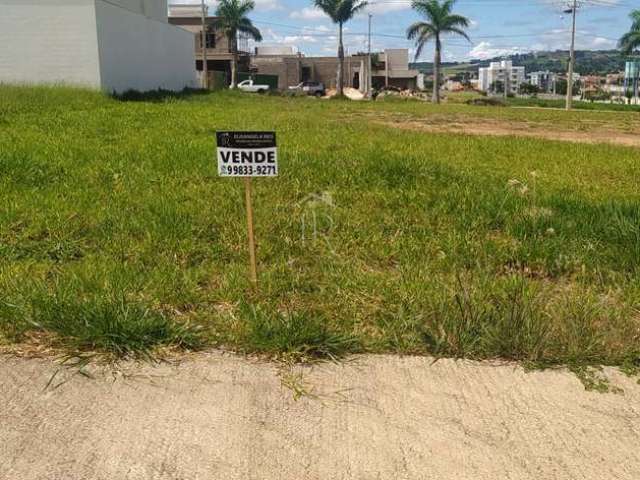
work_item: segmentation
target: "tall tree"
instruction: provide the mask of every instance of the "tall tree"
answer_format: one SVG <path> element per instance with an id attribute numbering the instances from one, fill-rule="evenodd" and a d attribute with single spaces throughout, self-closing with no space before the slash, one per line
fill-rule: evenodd
<path id="1" fill-rule="evenodd" d="M 635 10 L 629 15 L 632 20 L 632 25 L 630 31 L 623 35 L 619 42 L 619 47 L 624 54 L 629 55 L 633 53 L 636 50 L 640 49 L 640 10 Z"/>
<path id="2" fill-rule="evenodd" d="M 433 103 L 440 103 L 440 68 L 442 52 L 442 36 L 446 34 L 452 34 L 461 36 L 470 41 L 469 37 L 464 30 L 469 27 L 470 21 L 466 17 L 452 13 L 453 6 L 457 0 L 413 0 L 412 8 L 425 18 L 425 21 L 419 21 L 410 26 L 406 33 L 409 40 L 415 40 L 416 48 L 416 60 L 420 56 L 425 46 L 431 41 L 435 41 L 433 99 Z"/>
<path id="3" fill-rule="evenodd" d="M 344 58 L 343 25 L 353 18 L 356 14 L 367 6 L 369 2 L 362 0 L 314 0 L 315 6 L 321 10 L 329 16 L 333 22 L 339 26 L 338 66 L 337 77 L 337 89 L 339 97 L 343 95 L 344 87 Z"/>
<path id="4" fill-rule="evenodd" d="M 262 37 L 261 33 L 247 16 L 255 7 L 255 2 L 252 0 L 219 0 L 218 6 L 215 13 L 218 18 L 217 26 L 224 31 L 227 36 L 231 50 L 232 56 L 232 71 L 231 88 L 235 89 L 237 84 L 238 64 L 238 34 L 242 33 L 256 41 L 262 41 Z"/>

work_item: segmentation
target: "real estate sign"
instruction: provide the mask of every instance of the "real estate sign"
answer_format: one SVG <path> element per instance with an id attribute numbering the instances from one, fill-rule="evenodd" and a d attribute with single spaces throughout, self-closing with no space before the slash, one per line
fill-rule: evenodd
<path id="1" fill-rule="evenodd" d="M 252 177 L 274 177 L 278 175 L 278 163 L 276 139 L 275 132 L 222 131 L 217 133 L 217 156 L 219 177 L 243 177 L 245 188 L 245 196 L 247 219 L 250 268 L 250 275 L 251 281 L 256 289 L 258 281 L 252 200 Z"/>
<path id="2" fill-rule="evenodd" d="M 230 177 L 274 177 L 278 175 L 278 158 L 275 132 L 225 132 L 217 132 L 217 150 L 218 170 L 219 176 Z"/>

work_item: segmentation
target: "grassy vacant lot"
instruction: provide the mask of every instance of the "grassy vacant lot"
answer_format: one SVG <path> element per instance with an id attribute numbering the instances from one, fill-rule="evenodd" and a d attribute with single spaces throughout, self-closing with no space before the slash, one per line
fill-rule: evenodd
<path id="1" fill-rule="evenodd" d="M 0 336 L 6 344 L 24 341 L 83 351 L 104 351 L 119 355 L 151 353 L 163 347 L 192 349 L 216 345 L 247 352 L 316 356 L 365 351 L 514 359 L 537 364 L 632 364 L 640 362 L 640 149 L 630 147 L 559 142 L 533 138 L 476 136 L 412 131 L 373 121 L 397 114 L 446 122 L 449 115 L 475 122 L 490 119 L 512 122 L 544 122 L 553 127 L 586 130 L 596 125 L 628 132 L 638 127 L 637 114 L 491 108 L 389 101 L 372 104 L 249 96 L 225 93 L 139 101 L 120 101 L 82 90 L 0 87 Z M 255 200 L 261 288 L 253 294 L 248 284 L 242 182 L 217 177 L 214 156 L 214 132 L 218 129 L 276 129 L 279 135 L 281 177 L 255 181 Z"/>

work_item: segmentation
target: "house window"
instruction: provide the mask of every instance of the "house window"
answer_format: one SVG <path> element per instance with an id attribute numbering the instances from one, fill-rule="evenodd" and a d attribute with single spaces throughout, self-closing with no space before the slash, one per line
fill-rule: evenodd
<path id="1" fill-rule="evenodd" d="M 215 49 L 216 45 L 216 36 L 215 32 L 208 32 L 206 35 L 206 48 L 209 49 Z M 200 34 L 200 48 L 202 48 L 202 34 Z"/>

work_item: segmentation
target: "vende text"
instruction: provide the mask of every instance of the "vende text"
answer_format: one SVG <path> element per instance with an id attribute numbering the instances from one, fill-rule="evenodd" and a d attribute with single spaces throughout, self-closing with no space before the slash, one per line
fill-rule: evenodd
<path id="1" fill-rule="evenodd" d="M 220 148 L 219 152 L 221 160 L 226 164 L 230 163 L 237 164 L 276 164 L 276 153 L 275 149 L 266 150 L 250 150 L 224 149 Z"/>

